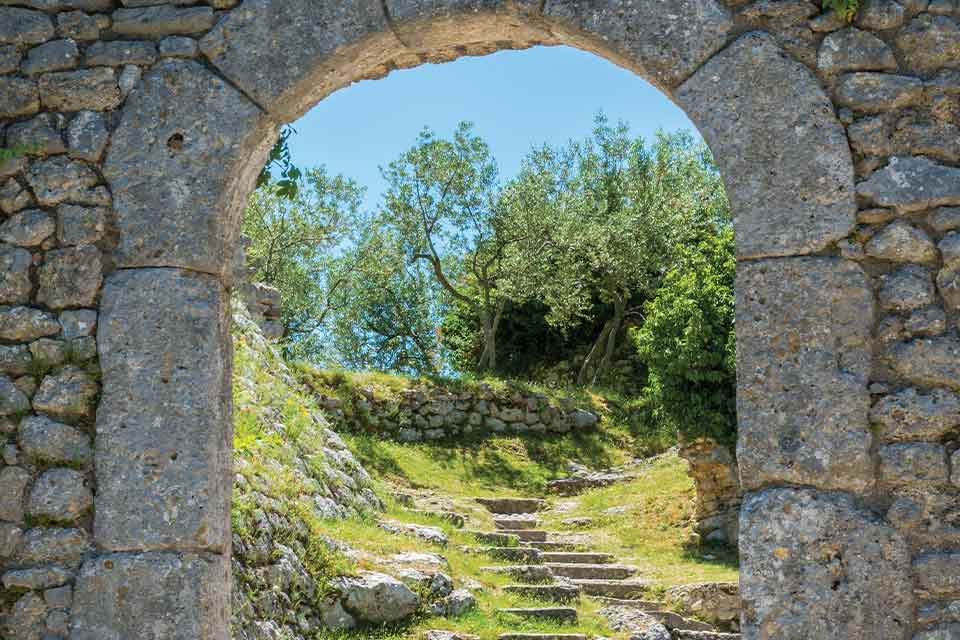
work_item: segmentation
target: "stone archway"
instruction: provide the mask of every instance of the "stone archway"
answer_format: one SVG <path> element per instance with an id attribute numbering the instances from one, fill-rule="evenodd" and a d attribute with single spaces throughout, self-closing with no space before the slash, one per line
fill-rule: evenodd
<path id="1" fill-rule="evenodd" d="M 960 153 L 937 141 L 960 120 L 960 77 L 940 69 L 956 60 L 957 26 L 948 16 L 923 13 L 927 4 L 872 0 L 853 29 L 804 2 L 717 3 L 713 0 L 287 0 L 211 0 L 211 6 L 123 0 L 12 0 L 0 18 L 0 124 L 45 138 L 38 156 L 0 164 L 4 212 L 14 214 L 34 202 L 60 222 L 77 217 L 62 206 L 111 205 L 96 236 L 71 243 L 62 232 L 40 259 L 38 294 L 10 294 L 3 302 L 27 306 L 2 308 L 2 340 L 15 345 L 45 334 L 66 338 L 76 308 L 99 309 L 97 344 L 103 385 L 94 434 L 95 465 L 81 461 L 95 481 L 93 529 L 84 509 L 50 527 L 25 527 L 49 473 L 26 465 L 7 465 L 4 478 L 17 482 L 19 505 L 3 504 L 0 561 L 24 571 L 57 559 L 75 582 L 72 605 L 44 601 L 35 587 L 17 601 L 10 619 L 28 625 L 55 612 L 72 639 L 226 638 L 229 612 L 230 358 L 227 294 L 240 211 L 280 123 L 291 121 L 337 88 L 396 69 L 510 48 L 563 43 L 596 53 L 651 81 L 686 110 L 715 152 L 736 214 L 738 277 L 739 461 L 745 489 L 741 539 L 745 637 L 751 639 L 907 638 L 924 628 L 954 629 L 957 567 L 956 475 L 949 475 L 960 403 L 960 343 L 956 336 L 958 252 L 956 235 L 932 241 L 960 225 L 958 211 L 933 207 L 960 203 Z M 892 129 L 903 108 L 931 123 Z M 31 404 L 35 412 L 56 416 L 42 396 L 46 377 Z M 93 290 L 54 295 L 81 277 Z M 60 556 L 42 555 L 58 539 Z M 36 327 L 37 335 L 5 328 Z M 25 244 L 9 232 L 2 242 Z"/>

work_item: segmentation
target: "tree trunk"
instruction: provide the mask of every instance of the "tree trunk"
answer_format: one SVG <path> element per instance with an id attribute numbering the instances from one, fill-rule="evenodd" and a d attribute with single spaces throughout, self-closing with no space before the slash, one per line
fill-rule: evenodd
<path id="1" fill-rule="evenodd" d="M 603 358 L 594 373 L 592 384 L 596 384 L 600 376 L 608 371 L 612 363 L 619 334 L 624 319 L 626 308 L 626 297 L 622 295 L 616 297 L 614 308 L 614 316 L 611 321 L 612 325 L 607 337 L 606 347 Z"/>
<path id="2" fill-rule="evenodd" d="M 481 323 L 483 338 L 483 348 L 477 364 L 477 368 L 478 372 L 483 372 L 488 370 L 492 370 L 495 363 L 495 331 L 493 321 L 488 311 L 485 309 L 480 312 Z"/>
<path id="3" fill-rule="evenodd" d="M 592 373 L 593 365 L 602 346 L 606 341 L 609 333 L 612 327 L 612 320 L 607 320 L 604 325 L 602 330 L 590 351 L 587 355 L 580 369 L 577 380 L 578 385 L 586 385 L 588 380 L 592 378 Z"/>

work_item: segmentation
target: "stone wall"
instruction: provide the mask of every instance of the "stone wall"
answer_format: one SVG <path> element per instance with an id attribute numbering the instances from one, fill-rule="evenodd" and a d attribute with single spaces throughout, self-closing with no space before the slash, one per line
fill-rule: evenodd
<path id="1" fill-rule="evenodd" d="M 734 454 L 730 447 L 709 439 L 698 439 L 680 443 L 679 455 L 689 463 L 689 474 L 694 482 L 696 493 L 695 515 L 696 525 L 695 529 L 700 541 L 736 545 L 739 538 L 739 515 L 742 496 L 739 479 L 739 471 Z"/>
<path id="2" fill-rule="evenodd" d="M 458 391 L 434 383 L 414 382 L 410 388 L 389 392 L 378 391 L 374 388 L 360 386 L 334 395 L 334 390 L 317 385 L 318 400 L 336 422 L 339 429 L 373 432 L 404 442 L 479 437 L 490 434 L 557 433 L 594 429 L 600 420 L 595 413 L 578 407 L 570 397 L 552 400 L 542 393 L 507 389 L 498 390 L 487 384 L 450 384 L 462 388 Z"/>
<path id="3" fill-rule="evenodd" d="M 281 123 L 291 121 L 338 88 L 401 68 L 511 48 L 563 44 L 594 52 L 653 82 L 686 111 L 712 147 L 737 218 L 738 458 L 745 493 L 740 536 L 745 638 L 929 639 L 957 634 L 960 487 L 956 484 L 957 415 L 951 408 L 960 388 L 958 237 L 960 230 L 960 28 L 955 0 L 866 0 L 851 26 L 804 0 L 674 0 L 667 11 L 659 0 L 249 0 L 170 1 L 156 0 L 3 0 L 0 9 L 0 127 L 3 144 L 28 146 L 28 156 L 0 164 L 0 345 L 3 349 L 0 406 L 5 441 L 0 542 L 2 634 L 14 638 L 226 638 L 229 606 L 230 396 L 229 287 L 240 212 Z M 100 375 L 92 364 L 94 318 Z"/>

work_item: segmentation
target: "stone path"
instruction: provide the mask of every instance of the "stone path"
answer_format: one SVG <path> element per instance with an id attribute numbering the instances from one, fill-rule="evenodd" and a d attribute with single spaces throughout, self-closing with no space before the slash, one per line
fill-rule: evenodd
<path id="1" fill-rule="evenodd" d="M 501 612 L 528 618 L 551 619 L 568 623 L 577 622 L 580 597 L 595 598 L 605 605 L 632 608 L 655 618 L 670 631 L 673 640 L 739 640 L 740 634 L 719 633 L 709 624 L 685 618 L 667 609 L 664 603 L 642 599 L 651 582 L 637 578 L 638 567 L 618 563 L 612 554 L 592 551 L 584 545 L 556 540 L 557 534 L 540 529 L 540 515 L 550 507 L 544 499 L 530 498 L 476 498 L 478 502 L 494 515 L 495 531 L 472 531 L 481 544 L 489 545 L 479 549 L 500 563 L 483 570 L 510 575 L 517 583 L 505 586 L 504 590 L 542 601 L 545 605 L 536 607 L 501 609 Z M 585 634 L 508 633 L 499 635 L 499 640 L 589 640 Z"/>

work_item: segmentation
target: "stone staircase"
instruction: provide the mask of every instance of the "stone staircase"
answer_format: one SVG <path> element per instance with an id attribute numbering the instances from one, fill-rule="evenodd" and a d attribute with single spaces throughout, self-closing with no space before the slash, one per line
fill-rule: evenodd
<path id="1" fill-rule="evenodd" d="M 739 634 L 720 633 L 709 624 L 686 618 L 668 609 L 664 603 L 642 599 L 651 583 L 637 578 L 638 567 L 618 563 L 612 554 L 592 551 L 581 544 L 552 540 L 555 534 L 541 529 L 538 515 L 550 507 L 542 498 L 476 498 L 493 515 L 495 531 L 472 531 L 480 544 L 489 545 L 473 549 L 505 563 L 482 568 L 486 571 L 509 575 L 516 583 L 505 586 L 503 590 L 543 602 L 544 606 L 501 609 L 500 613 L 528 619 L 549 619 L 564 623 L 576 623 L 578 614 L 576 606 L 584 596 L 594 598 L 604 605 L 633 608 L 658 620 L 670 631 L 674 640 L 739 640 Z M 499 635 L 499 640 L 589 640 L 586 635 L 573 633 L 507 633 Z"/>

